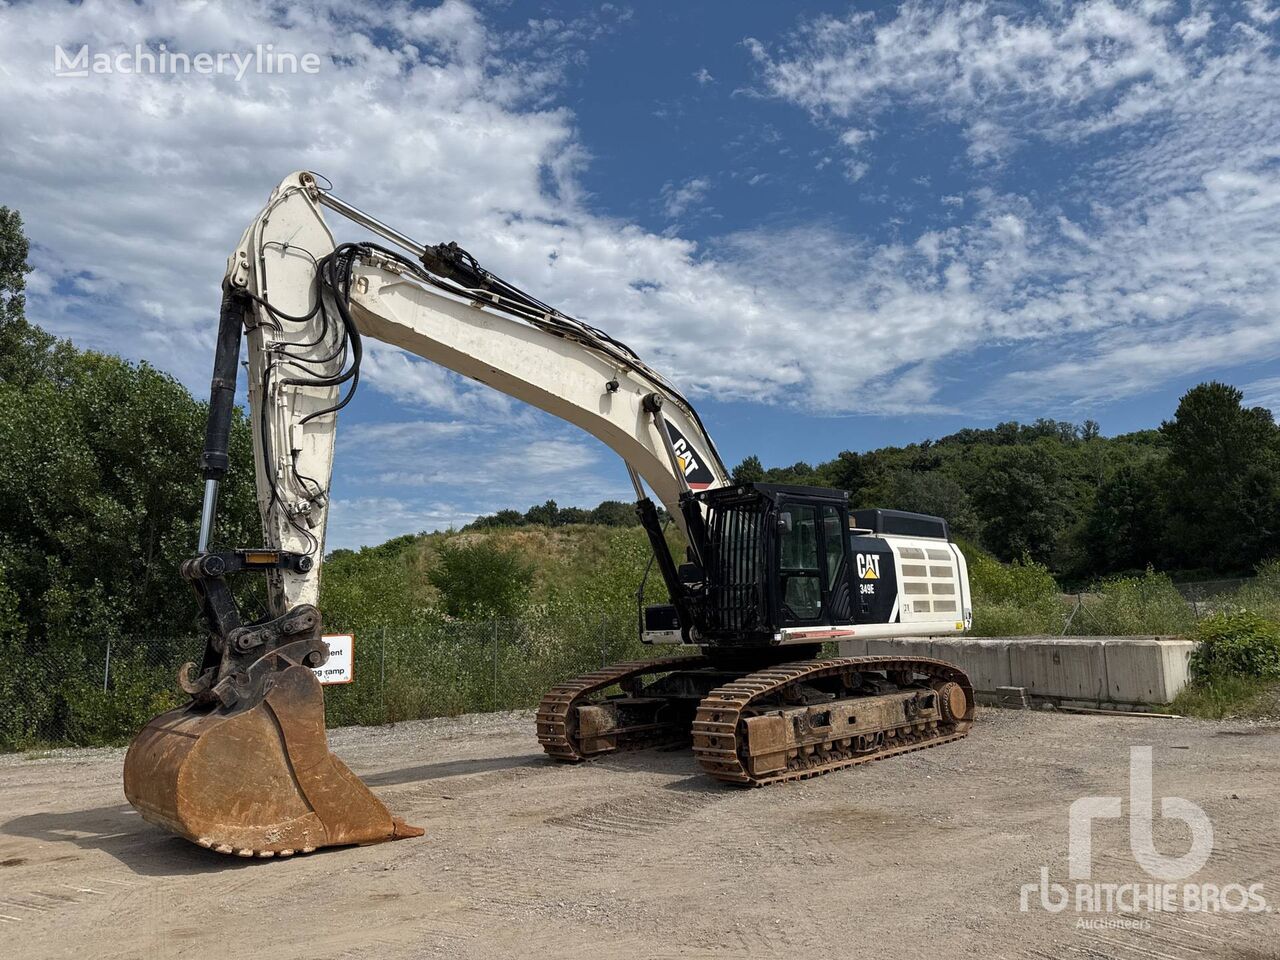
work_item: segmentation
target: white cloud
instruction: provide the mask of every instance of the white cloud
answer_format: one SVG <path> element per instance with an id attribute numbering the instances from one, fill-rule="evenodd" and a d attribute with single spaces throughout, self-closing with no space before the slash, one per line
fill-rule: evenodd
<path id="1" fill-rule="evenodd" d="M 577 486 L 571 483 L 599 462 L 598 445 L 575 439 L 542 437 L 512 443 L 508 438 L 497 444 L 490 437 L 479 443 L 459 443 L 453 434 L 448 442 L 436 442 L 437 436 L 415 434 L 408 430 L 402 437 L 369 439 L 362 435 L 353 446 L 362 450 L 373 468 L 368 479 L 389 486 L 438 488 L 453 485 L 502 490 L 505 498 L 502 503 L 521 503 L 537 497 L 538 493 L 522 494 L 517 491 L 532 485 L 542 492 L 548 479 L 559 477 L 567 482 L 559 488 L 579 499 Z"/>
<path id="2" fill-rule="evenodd" d="M 715 82 L 714 76 L 708 71 L 706 67 L 701 67 L 691 75 L 699 85 L 702 86 Z"/>
<path id="3" fill-rule="evenodd" d="M 667 217 L 674 219 L 681 217 L 690 207 L 701 202 L 705 197 L 710 187 L 710 180 L 705 177 L 693 177 L 679 184 L 668 182 L 662 188 L 663 211 Z"/>
<path id="4" fill-rule="evenodd" d="M 1280 376 L 1275 376 L 1254 381 L 1246 385 L 1243 389 L 1245 404 L 1251 406 L 1263 406 L 1269 408 L 1280 420 Z"/>
<path id="5" fill-rule="evenodd" d="M 1213 27 L 1214 19 L 1206 9 L 1187 17 L 1177 23 L 1175 28 L 1182 41 L 1188 45 L 1193 44 L 1204 38 Z"/>
<path id="6" fill-rule="evenodd" d="M 850 183 L 855 183 L 862 179 L 866 175 L 870 168 L 869 164 L 863 161 L 853 160 L 846 160 L 844 164 L 845 177 Z"/>
<path id="7" fill-rule="evenodd" d="M 420 359 L 387 344 L 368 342 L 365 346 L 361 372 L 374 389 L 403 403 L 421 406 L 453 415 L 465 415 L 481 420 L 496 416 L 506 418 L 514 416 L 517 405 L 506 396 L 437 365 Z"/>
<path id="8" fill-rule="evenodd" d="M 383 543 L 390 538 L 408 533 L 430 532 L 463 526 L 475 519 L 478 514 L 453 504 L 436 502 L 427 504 L 390 497 L 360 497 L 334 500 L 331 509 L 333 518 L 326 535 L 325 551 L 343 548 L 351 549 Z"/>
<path id="9" fill-rule="evenodd" d="M 217 5 L 141 3 L 123 18 L 117 4 L 93 0 L 77 7 L 6 6 L 0 54 L 18 79 L 0 89 L 0 193 L 22 209 L 37 245 L 33 258 L 57 294 L 32 297 L 32 317 L 81 343 L 156 361 L 202 393 L 207 382 L 214 310 L 224 259 L 280 175 L 308 167 L 330 176 L 338 193 L 425 242 L 457 238 L 492 269 L 624 340 L 695 396 L 825 405 L 835 400 L 863 410 L 854 369 L 807 348 L 808 333 L 820 323 L 836 339 L 863 319 L 854 288 L 798 295 L 788 277 L 735 254 L 740 244 L 732 238 L 708 248 L 592 212 L 583 200 L 577 174 L 588 158 L 569 113 L 553 104 L 574 51 L 556 47 L 555 32 L 515 38 L 494 33 L 473 9 L 455 0 L 425 11 L 407 4 L 358 8 L 323 0 L 288 8 L 266 8 L 240 0 Z M 267 39 L 279 50 L 316 51 L 325 61 L 319 77 L 123 77 L 59 80 L 50 75 L 52 44 L 82 41 L 125 47 L 161 37 L 172 50 L 248 49 Z M 375 391 L 478 423 L 507 415 L 506 400 L 398 352 L 370 345 L 364 381 Z M 669 214 L 689 215 L 711 190 L 709 177 L 673 183 L 664 198 Z M 895 360 L 868 347 L 865 360 L 887 370 Z M 814 301 L 837 305 L 835 314 L 815 309 Z"/>
<path id="10" fill-rule="evenodd" d="M 1186 64 L 1169 46 L 1167 31 L 1139 10 L 1102 0 L 1064 7 L 1050 6 L 1045 14 L 1017 13 L 985 2 L 935 4 L 908 1 L 891 20 L 881 21 L 869 13 L 819 17 L 803 25 L 793 43 L 776 56 L 757 40 L 749 46 L 772 92 L 817 112 L 842 118 L 878 112 L 901 98 L 935 107 L 963 107 L 979 101 L 990 109 L 1014 112 L 1020 119 L 1055 123 L 1053 115 L 1035 116 L 1044 109 L 1087 103 L 1145 81 L 1167 88 L 1185 78 Z"/>
<path id="11" fill-rule="evenodd" d="M 874 133 L 867 130 L 856 128 L 850 128 L 840 135 L 839 139 L 842 144 L 852 149 L 856 149 L 860 148 L 874 137 Z"/>
<path id="12" fill-rule="evenodd" d="M 339 449 L 365 453 L 376 451 L 417 451 L 424 442 L 460 436 L 473 429 L 473 425 L 456 421 L 415 420 L 411 421 L 390 421 L 358 424 L 342 430 L 338 435 Z"/>
<path id="13" fill-rule="evenodd" d="M 1280 18 L 1280 9 L 1266 0 L 1245 0 L 1244 6 L 1250 18 L 1256 22 L 1265 25 L 1270 25 Z"/>
<path id="14" fill-rule="evenodd" d="M 782 44 L 748 43 L 768 92 L 807 110 L 842 141 L 850 118 L 866 121 L 910 108 L 936 127 L 952 127 L 968 141 L 976 184 L 998 182 L 983 166 L 1001 165 L 1000 179 L 1035 183 L 1035 199 L 978 185 L 967 221 L 947 231 L 923 234 L 914 245 L 865 251 L 865 282 L 851 276 L 850 296 L 868 314 L 858 328 L 919 329 L 922 339 L 907 357 L 870 343 L 876 359 L 926 369 L 979 347 L 1003 347 L 1014 368 L 966 406 L 1009 412 L 1107 400 L 1137 394 L 1167 380 L 1280 357 L 1280 237 L 1273 226 L 1280 211 L 1280 71 L 1275 38 L 1224 10 L 1200 9 L 1179 22 L 1169 7 L 1101 1 L 1018 9 L 982 1 L 938 5 L 910 1 L 883 19 L 867 13 L 814 18 Z M 1038 148 L 1045 144 L 1092 144 L 1094 159 L 1063 171 L 1056 183 Z M 1248 17 L 1261 23 L 1268 13 L 1255 5 Z M 814 398 L 832 384 L 815 376 Z M 962 198 L 950 195 L 942 203 L 959 207 Z"/>
<path id="15" fill-rule="evenodd" d="M 629 499 L 629 487 L 620 466 L 596 440 L 539 413 L 516 433 L 497 420 L 486 424 L 456 420 L 414 420 L 350 424 L 339 427 L 336 463 L 340 479 L 330 514 L 329 549 L 374 544 L 401 533 L 440 530 L 464 525 L 479 515 L 511 507 L 522 509 L 549 499 L 590 509 L 604 499 Z"/>

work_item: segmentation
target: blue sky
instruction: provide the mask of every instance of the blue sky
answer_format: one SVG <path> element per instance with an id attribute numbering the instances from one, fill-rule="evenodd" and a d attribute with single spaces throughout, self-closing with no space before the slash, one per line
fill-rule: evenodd
<path id="1" fill-rule="evenodd" d="M 1157 425 L 1188 387 L 1211 377 L 1241 385 L 1251 401 L 1280 409 L 1280 82 L 1280 8 L 1265 2 L 1089 2 L 1074 4 L 600 3 L 287 4 L 15 3 L 0 16 L 0 202 L 22 209 L 35 245 L 30 314 L 77 343 L 151 361 L 204 393 L 222 261 L 275 182 L 295 168 L 315 168 L 333 178 L 338 193 L 426 242 L 455 238 L 498 272 L 629 342 L 691 394 L 730 466 L 751 452 L 773 465 L 896 444 L 1007 419 L 1097 419 L 1108 434 Z M 352 546 L 547 499 L 587 506 L 629 490 L 615 457 L 588 437 L 391 350 L 372 352 L 365 386 L 341 424 L 330 546 Z M 246 50 L 261 42 L 322 58 L 316 76 L 53 76 L 53 45 L 115 51 L 161 43 L 190 53 Z"/>

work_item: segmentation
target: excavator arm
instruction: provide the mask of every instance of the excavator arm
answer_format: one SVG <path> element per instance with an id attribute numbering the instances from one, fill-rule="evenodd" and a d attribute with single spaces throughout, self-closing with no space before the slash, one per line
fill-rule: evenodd
<path id="1" fill-rule="evenodd" d="M 254 433 L 257 491 L 267 539 L 260 560 L 268 565 L 270 608 L 279 617 L 300 604 L 316 604 L 327 521 L 337 413 L 359 382 L 364 337 L 391 344 L 548 412 L 593 434 L 623 458 L 640 501 L 646 500 L 642 478 L 685 532 L 699 508 L 689 506 L 690 493 L 727 485 L 727 472 L 691 404 L 669 383 L 620 342 L 535 300 L 483 270 L 455 244 L 425 248 L 321 189 L 312 173 L 295 173 L 280 184 L 228 262 L 204 463 L 206 488 L 197 561 L 189 568 L 195 580 L 204 572 L 249 566 L 254 559 L 208 552 L 216 520 L 217 486 L 227 468 L 226 448 L 241 327 L 248 328 L 248 390 Z M 336 245 L 321 213 L 327 206 L 401 250 L 373 242 Z"/>
<path id="2" fill-rule="evenodd" d="M 704 512 L 693 493 L 727 485 L 727 472 L 691 404 L 622 342 L 547 305 L 485 270 L 455 243 L 425 247 L 332 195 L 312 173 L 298 172 L 283 180 L 227 260 L 202 467 L 205 485 L 197 552 L 181 569 L 196 593 L 209 636 L 202 663 L 186 665 L 179 680 L 193 702 L 154 719 L 133 743 L 126 764 L 126 794 L 144 816 L 206 846 L 267 856 L 327 844 L 370 842 L 410 834 L 332 754 L 324 743 L 323 701 L 311 670 L 327 660 L 318 601 L 338 414 L 360 382 L 364 338 L 392 344 L 575 424 L 621 455 L 636 490 L 638 511 L 677 610 L 688 588 L 680 579 L 643 484 L 647 483 L 686 535 L 697 560 Z M 243 336 L 247 341 L 247 382 L 263 545 L 216 547 L 218 489 L 229 468 L 228 444 Z M 256 570 L 267 578 L 268 616 L 244 623 L 227 577 Z M 324 219 L 327 208 L 378 239 L 338 243 Z M 251 810 L 230 827 L 218 818 L 248 801 Z"/>

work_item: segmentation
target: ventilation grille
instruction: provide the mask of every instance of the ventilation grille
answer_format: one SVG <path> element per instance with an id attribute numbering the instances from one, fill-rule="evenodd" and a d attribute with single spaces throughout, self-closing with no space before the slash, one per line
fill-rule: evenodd
<path id="1" fill-rule="evenodd" d="M 944 614 L 951 619 L 958 611 L 954 559 L 948 550 L 932 547 L 901 546 L 899 550 L 902 573 L 902 596 L 907 608 L 904 612 L 923 615 Z"/>

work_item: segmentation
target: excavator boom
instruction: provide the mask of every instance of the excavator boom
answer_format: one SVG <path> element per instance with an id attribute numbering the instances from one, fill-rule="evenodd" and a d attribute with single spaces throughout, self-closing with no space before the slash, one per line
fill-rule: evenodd
<path id="1" fill-rule="evenodd" d="M 363 336 L 393 344 L 581 426 L 623 456 L 641 498 L 643 478 L 682 525 L 681 496 L 727 482 L 725 470 L 691 406 L 679 392 L 624 345 L 532 298 L 486 271 L 455 244 L 421 245 L 322 189 L 315 175 L 300 171 L 282 181 L 227 261 L 203 464 L 205 490 L 196 555 L 181 568 L 196 594 L 209 637 L 203 661 L 185 666 L 179 679 L 192 701 L 152 720 L 130 746 L 125 765 L 125 795 L 146 819 L 210 848 L 247 856 L 287 855 L 328 845 L 374 842 L 422 833 L 396 819 L 326 747 L 322 689 L 312 671 L 327 660 L 318 602 L 337 414 L 359 382 Z M 217 494 L 229 466 L 228 442 L 243 335 L 248 340 L 248 387 L 258 498 L 265 536 L 262 547 L 228 550 L 215 547 Z M 266 574 L 269 616 L 260 622 L 243 623 L 226 578 L 249 570 Z M 324 219 L 326 207 L 399 249 L 376 242 L 337 244 Z"/>

